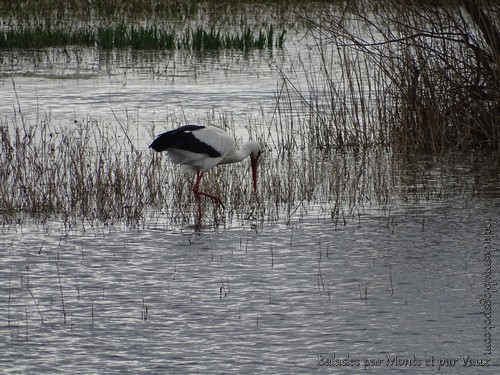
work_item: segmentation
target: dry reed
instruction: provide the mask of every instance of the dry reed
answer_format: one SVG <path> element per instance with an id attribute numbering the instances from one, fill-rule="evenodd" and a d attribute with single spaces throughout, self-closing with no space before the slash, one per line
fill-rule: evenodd
<path id="1" fill-rule="evenodd" d="M 316 31 L 318 50 L 323 59 L 321 81 L 311 80 L 309 86 L 317 96 L 303 98 L 311 110 L 315 146 L 325 148 L 350 146 L 363 147 L 374 144 L 388 145 L 396 152 L 411 156 L 415 151 L 437 153 L 475 149 L 500 150 L 500 40 L 500 8 L 496 2 L 486 1 L 480 5 L 468 0 L 462 0 L 463 7 L 450 6 L 446 3 L 412 2 L 402 4 L 396 1 L 348 3 L 341 9 L 324 8 L 316 14 L 305 18 Z M 334 74 L 333 69 L 340 69 L 340 74 Z"/>
<path id="2" fill-rule="evenodd" d="M 150 139 L 140 141 L 144 146 L 137 148 L 137 140 L 122 135 L 131 132 L 119 126 L 100 123 L 91 117 L 63 126 L 54 126 L 47 119 L 33 125 L 22 121 L 20 116 L 17 121 L 0 123 L 0 215 L 4 224 L 21 223 L 30 218 L 43 222 L 53 219 L 62 219 L 67 225 L 122 224 L 130 226 L 156 225 L 161 222 L 171 226 L 193 223 L 196 212 L 192 191 L 193 176 L 185 175 L 162 154 L 146 149 Z M 217 167 L 208 172 L 203 182 L 203 189 L 216 193 L 223 198 L 226 209 L 219 208 L 209 200 L 202 200 L 204 219 L 212 225 L 232 225 L 233 221 L 272 222 L 283 220 L 287 222 L 312 210 L 317 216 L 330 220 L 337 226 L 359 219 L 359 213 L 366 208 L 391 207 L 401 202 L 408 203 L 457 195 L 468 196 L 474 192 L 479 181 L 474 176 L 483 174 L 490 164 L 471 155 L 470 162 L 453 158 L 436 163 L 436 158 L 406 161 L 397 157 L 387 147 L 347 148 L 318 148 L 316 136 L 307 133 L 309 117 L 292 115 L 288 112 L 295 106 L 291 100 L 292 92 L 282 92 L 279 112 L 265 127 L 249 126 L 251 136 L 266 147 L 260 164 L 258 194 L 252 194 L 248 163 Z M 458 165 L 456 160 L 462 161 L 462 166 L 450 169 L 450 165 Z M 226 122 L 229 132 L 236 125 Z M 180 124 L 165 125 L 169 129 Z"/>

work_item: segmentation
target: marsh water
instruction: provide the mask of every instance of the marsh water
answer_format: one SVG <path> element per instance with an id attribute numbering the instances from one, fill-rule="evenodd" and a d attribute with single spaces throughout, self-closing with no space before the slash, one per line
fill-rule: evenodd
<path id="1" fill-rule="evenodd" d="M 153 214 L 136 227 L 90 223 L 72 226 L 55 218 L 41 222 L 32 220 L 2 227 L 0 237 L 0 361 L 2 373 L 216 373 L 478 373 L 499 371 L 497 322 L 499 305 L 497 292 L 498 268 L 499 203 L 498 173 L 487 174 L 488 166 L 474 170 L 468 162 L 439 169 L 427 161 L 420 179 L 393 186 L 396 198 L 385 204 L 372 203 L 368 195 L 365 204 L 339 220 L 332 218 L 329 201 L 299 202 L 286 214 L 256 220 L 239 218 L 221 226 L 212 224 L 208 210 L 205 227 L 159 220 Z M 297 73 L 299 55 L 311 53 L 302 37 L 281 51 L 248 53 L 230 52 L 202 57 L 185 54 L 82 51 L 2 52 L 0 111 L 6 124 L 21 120 L 27 123 L 46 121 L 64 126 L 92 116 L 104 126 L 126 123 L 140 152 L 147 152 L 151 134 L 181 123 L 230 121 L 239 137 L 248 138 L 247 128 L 272 118 L 282 70 Z M 405 200 L 412 188 L 420 191 L 419 199 Z"/>
<path id="2" fill-rule="evenodd" d="M 300 216 L 290 222 L 263 223 L 258 229 L 245 224 L 222 230 L 198 231 L 188 228 L 170 229 L 152 226 L 139 230 L 120 228 L 98 228 L 69 231 L 55 222 L 42 226 L 29 226 L 4 229 L 2 233 L 2 362 L 5 373 L 330 373 L 360 373 L 368 359 L 376 361 L 375 372 L 437 371 L 441 359 L 457 359 L 452 368 L 440 368 L 447 373 L 477 373 L 477 369 L 464 367 L 465 357 L 484 358 L 484 318 L 480 301 L 484 293 L 484 258 L 485 220 L 495 214 L 496 207 L 489 202 L 479 201 L 464 207 L 459 203 L 434 207 L 423 206 L 405 210 L 397 215 L 397 223 L 387 224 L 378 212 L 366 212 L 360 221 L 335 229 L 331 221 L 311 215 Z M 332 357 L 359 361 L 346 366 L 330 367 Z M 483 370 L 498 371 L 495 362 Z M 491 224 L 491 233 L 498 233 L 498 224 Z M 414 362 L 393 362 L 393 356 Z M 492 294 L 492 311 L 498 306 Z M 435 363 L 427 367 L 424 361 L 433 359 Z"/>

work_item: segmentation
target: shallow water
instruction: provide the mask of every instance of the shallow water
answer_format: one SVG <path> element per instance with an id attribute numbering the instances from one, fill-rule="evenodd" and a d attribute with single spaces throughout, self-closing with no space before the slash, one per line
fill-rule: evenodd
<path id="1" fill-rule="evenodd" d="M 478 373 L 463 365 L 463 357 L 491 358 L 483 355 L 485 325 L 480 300 L 484 294 L 485 267 L 484 250 L 486 221 L 498 216 L 498 206 L 477 200 L 464 207 L 420 207 L 393 212 L 391 221 L 376 212 L 367 211 L 360 218 L 335 229 L 331 220 L 303 216 L 289 222 L 260 223 L 256 226 L 244 222 L 229 229 L 197 231 L 189 227 L 172 229 L 152 225 L 139 230 L 112 227 L 67 231 L 61 223 L 3 229 L 1 238 L 2 256 L 0 302 L 2 367 L 5 373 L 70 373 L 81 372 L 134 373 L 148 372 L 177 373 L 360 373 L 367 359 L 372 359 L 379 372 L 401 372 L 417 366 L 419 372 L 437 370 L 440 358 L 455 358 L 457 362 L 445 373 Z M 336 369 L 323 365 L 348 355 L 352 366 Z M 480 369 L 498 373 L 498 356 L 494 353 L 491 365 Z M 493 313 L 500 307 L 496 293 L 492 293 L 490 301 Z M 500 277 L 494 253 L 491 280 Z M 499 235 L 500 224 L 494 223 L 490 226 L 491 235 Z M 491 248 L 498 247 L 494 237 Z"/>
<path id="2" fill-rule="evenodd" d="M 219 118 L 223 117 L 238 128 L 248 124 L 252 116 L 263 110 L 267 113 L 272 113 L 275 104 L 274 99 L 277 86 L 277 69 L 282 68 L 283 51 L 269 52 L 257 52 L 247 55 L 237 51 L 221 52 L 212 56 L 199 57 L 187 52 L 161 54 L 156 52 L 138 51 L 122 51 L 106 52 L 84 49 L 78 57 L 66 58 L 62 51 L 53 49 L 50 57 L 43 56 L 44 62 L 35 68 L 29 57 L 36 52 L 26 53 L 25 59 L 13 68 L 8 60 L 22 59 L 13 53 L 4 53 L 3 76 L 1 80 L 0 109 L 4 121 L 16 118 L 18 123 L 24 122 L 33 125 L 45 120 L 56 127 L 91 118 L 96 120 L 104 127 L 119 121 L 131 128 L 141 141 L 151 136 L 145 131 L 157 125 L 157 132 L 185 123 L 219 123 Z"/>

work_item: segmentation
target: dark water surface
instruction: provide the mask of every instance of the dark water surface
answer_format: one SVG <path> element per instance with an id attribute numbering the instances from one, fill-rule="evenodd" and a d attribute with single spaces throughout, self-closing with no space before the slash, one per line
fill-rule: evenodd
<path id="1" fill-rule="evenodd" d="M 246 222 L 224 229 L 199 231 L 189 228 L 163 228 L 159 225 L 137 230 L 122 228 L 100 228 L 69 231 L 56 222 L 3 229 L 1 237 L 0 303 L 2 368 L 5 373 L 343 373 L 362 373 L 366 360 L 377 369 L 372 372 L 436 372 L 446 358 L 454 359 L 444 373 L 477 373 L 477 369 L 464 367 L 464 357 L 491 358 L 490 366 L 483 366 L 480 371 L 498 372 L 498 357 L 495 351 L 496 334 L 492 328 L 493 355 L 485 355 L 485 319 L 481 300 L 485 295 L 485 271 L 491 263 L 491 280 L 498 280 L 498 254 L 493 252 L 489 263 L 485 256 L 486 235 L 491 234 L 491 248 L 498 248 L 499 223 L 487 223 L 498 216 L 498 206 L 481 200 L 471 202 L 466 206 L 416 207 L 393 212 L 391 217 L 368 211 L 355 220 L 336 228 L 330 220 L 307 215 L 286 222 L 262 223 L 255 227 Z M 489 298 L 494 326 L 500 305 L 495 291 Z M 346 363 L 350 366 L 321 366 Z M 350 362 L 335 362 L 348 357 Z"/>

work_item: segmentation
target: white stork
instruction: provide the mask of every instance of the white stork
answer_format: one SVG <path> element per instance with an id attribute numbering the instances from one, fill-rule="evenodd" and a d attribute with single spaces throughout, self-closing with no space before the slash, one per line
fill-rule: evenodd
<path id="1" fill-rule="evenodd" d="M 256 191 L 257 187 L 257 172 L 258 160 L 261 153 L 260 145 L 254 141 L 250 141 L 246 143 L 238 150 L 236 147 L 234 139 L 227 133 L 221 129 L 213 126 L 191 125 L 185 125 L 175 129 L 161 134 L 148 146 L 158 152 L 166 150 L 172 162 L 176 164 L 180 164 L 185 169 L 193 170 L 197 172 L 196 180 L 193 191 L 197 199 L 202 195 L 211 198 L 215 202 L 222 205 L 222 201 L 218 196 L 199 191 L 200 182 L 204 172 L 218 165 L 239 162 L 250 156 L 253 181 L 253 190 Z"/>

